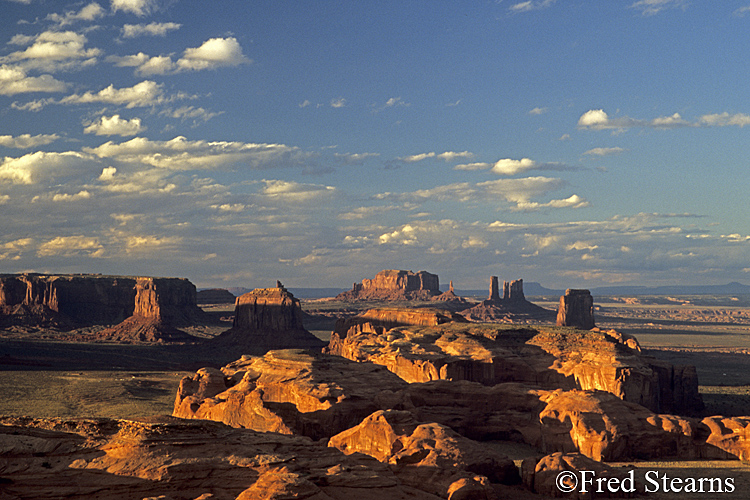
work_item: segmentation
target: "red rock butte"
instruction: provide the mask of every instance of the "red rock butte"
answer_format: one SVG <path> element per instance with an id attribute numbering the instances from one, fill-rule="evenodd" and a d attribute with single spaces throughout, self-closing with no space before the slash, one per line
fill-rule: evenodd
<path id="1" fill-rule="evenodd" d="M 336 299 L 345 301 L 368 300 L 429 300 L 433 297 L 440 295 L 438 275 L 423 271 L 415 272 L 402 270 L 382 270 L 372 279 L 365 279 L 360 283 L 354 283 L 352 290 L 337 295 Z"/>

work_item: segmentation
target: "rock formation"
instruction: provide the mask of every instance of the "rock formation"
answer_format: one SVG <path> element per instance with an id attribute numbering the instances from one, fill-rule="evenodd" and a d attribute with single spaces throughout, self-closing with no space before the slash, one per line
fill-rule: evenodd
<path id="1" fill-rule="evenodd" d="M 100 419 L 73 420 L 6 417 L 0 420 L 0 440 L 3 444 L 2 465 L 0 476 L 0 497 L 18 500 L 160 499 L 273 500 L 296 498 L 323 500 L 354 498 L 361 500 L 434 500 L 440 498 L 426 491 L 433 485 L 428 479 L 415 487 L 404 484 L 388 465 L 361 454 L 348 456 L 337 450 L 301 437 L 279 435 L 232 428 L 216 422 L 179 420 L 167 417 L 140 421 Z"/>
<path id="2" fill-rule="evenodd" d="M 562 388 L 607 391 L 626 401 L 637 403 L 659 412 L 679 412 L 700 410 L 702 404 L 698 391 L 697 376 L 693 367 L 674 366 L 641 354 L 635 340 L 613 332 L 560 329 L 549 327 L 524 328 L 494 325 L 451 322 L 428 326 L 390 326 L 360 317 L 338 322 L 325 352 L 358 361 L 366 361 L 383 365 L 407 382 L 424 382 L 432 380 L 467 380 L 489 385 L 512 381 L 530 384 L 546 389 Z"/>
<path id="3" fill-rule="evenodd" d="M 355 283 L 350 291 L 344 292 L 336 296 L 337 300 L 347 301 L 366 300 L 383 300 L 387 301 L 398 300 L 429 300 L 435 296 L 440 295 L 439 284 L 439 279 L 437 275 L 422 271 L 416 272 L 401 270 L 385 270 L 380 272 L 372 279 L 365 279 L 360 283 Z"/>
<path id="4" fill-rule="evenodd" d="M 370 332 L 384 332 L 389 329 L 401 326 L 434 326 L 451 322 L 467 322 L 464 318 L 460 315 L 444 309 L 430 308 L 373 308 L 353 317 L 345 318 L 340 318 L 336 321 L 333 334 L 341 338 L 345 337 L 350 329 L 360 330 L 364 329 Z"/>
<path id="5" fill-rule="evenodd" d="M 406 383 L 382 367 L 372 364 L 356 363 L 337 356 L 326 356 L 313 351 L 285 350 L 269 352 L 262 357 L 245 357 L 221 369 L 203 369 L 194 376 L 182 378 L 177 395 L 173 415 L 177 417 L 217 420 L 232 426 L 263 431 L 305 435 L 314 439 L 327 438 L 357 424 L 370 414 L 389 405 L 382 402 L 383 393 L 393 392 L 405 387 Z"/>
<path id="6" fill-rule="evenodd" d="M 471 321 L 482 322 L 505 322 L 509 323 L 530 322 L 536 323 L 549 321 L 554 317 L 554 313 L 538 306 L 526 300 L 523 290 L 523 280 L 503 281 L 503 295 L 500 295 L 498 276 L 491 276 L 489 294 L 488 299 L 470 308 L 459 311 L 462 316 Z"/>
<path id="7" fill-rule="evenodd" d="M 211 341 L 214 346 L 238 350 L 237 354 L 262 354 L 271 349 L 292 348 L 320 348 L 325 344 L 303 327 L 303 313 L 299 301 L 278 282 L 275 288 L 257 289 L 236 298 L 233 327 Z"/>
<path id="8" fill-rule="evenodd" d="M 187 326 L 204 319 L 204 313 L 197 305 L 195 286 L 186 279 L 140 277 L 136 279 L 135 288 L 134 308 L 132 315 L 121 323 L 101 332 L 96 336 L 100 339 L 124 341 L 171 342 L 187 342 L 196 339 L 176 328 L 182 326 Z"/>
<path id="9" fill-rule="evenodd" d="M 450 281 L 449 290 L 439 295 L 433 297 L 432 300 L 437 302 L 441 302 L 445 304 L 445 306 L 451 307 L 455 309 L 462 309 L 466 307 L 467 301 L 466 299 L 455 294 L 453 283 L 453 281 Z"/>
<path id="10" fill-rule="evenodd" d="M 232 293 L 225 289 L 207 289 L 197 291 L 197 304 L 222 304 L 235 303 L 236 298 Z"/>
<path id="11" fill-rule="evenodd" d="M 176 278 L 129 277 L 92 275 L 55 275 L 23 274 L 0 276 L 0 322 L 4 324 L 32 324 L 50 325 L 67 328 L 118 324 L 113 327 L 98 333 L 94 338 L 102 340 L 160 342 L 177 340 L 182 341 L 195 340 L 175 328 L 192 324 L 203 319 L 203 311 L 196 305 L 196 293 L 194 285 L 188 279 Z"/>
<path id="12" fill-rule="evenodd" d="M 560 299 L 556 324 L 559 326 L 571 326 L 587 330 L 595 327 L 594 326 L 593 298 L 589 290 L 577 289 L 567 289 L 564 295 Z"/>
<path id="13" fill-rule="evenodd" d="M 434 423 L 419 423 L 409 411 L 384 410 L 375 412 L 363 420 L 360 424 L 334 436 L 328 441 L 328 446 L 337 448 L 347 454 L 363 453 L 385 463 L 391 464 L 391 468 L 403 483 L 416 487 L 429 484 L 431 493 L 447 498 L 449 490 L 460 480 L 489 496 L 493 493 L 488 483 L 517 484 L 520 480 L 518 470 L 512 461 L 488 447 L 460 435 L 445 425 Z"/>

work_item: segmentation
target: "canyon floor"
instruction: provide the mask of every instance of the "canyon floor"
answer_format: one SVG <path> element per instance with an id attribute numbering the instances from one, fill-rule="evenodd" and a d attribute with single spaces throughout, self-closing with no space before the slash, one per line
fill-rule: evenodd
<path id="1" fill-rule="evenodd" d="M 91 417 L 132 418 L 171 414 L 177 386 L 181 378 L 204 366 L 218 367 L 243 353 L 212 354 L 190 345 L 130 345 L 84 342 L 88 331 L 65 332 L 17 330 L 0 331 L 0 415 L 42 417 Z M 635 335 L 647 353 L 671 363 L 696 365 L 706 415 L 750 416 L 750 297 L 714 296 L 686 296 L 597 297 L 595 314 L 597 326 Z M 630 462 L 637 468 L 636 477 L 642 477 L 650 469 L 674 477 L 733 477 L 736 485 L 735 494 L 721 494 L 720 498 L 746 498 L 750 487 L 750 464 L 737 461 L 687 461 L 683 462 Z M 306 327 L 322 340 L 328 340 L 336 317 L 348 316 L 380 304 L 370 303 L 345 303 L 328 300 L 310 300 L 301 304 L 309 316 Z M 200 338 L 210 338 L 230 327 L 233 305 L 203 306 L 214 321 L 191 328 L 188 333 Z M 518 462 L 533 451 L 520 444 L 495 442 L 497 449 Z M 537 305 L 553 310 L 558 304 L 550 298 L 530 298 Z M 676 493 L 658 493 L 647 496 L 653 499 L 680 498 Z M 689 498 L 716 498 L 715 494 L 696 494 Z"/>

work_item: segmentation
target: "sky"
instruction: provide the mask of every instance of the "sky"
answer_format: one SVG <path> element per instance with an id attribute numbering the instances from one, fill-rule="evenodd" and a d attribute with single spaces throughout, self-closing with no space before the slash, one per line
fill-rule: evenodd
<path id="1" fill-rule="evenodd" d="M 531 0 L 453 1 L 127 0 L 82 1 L 0 0 L 0 272 L 90 273 L 187 277 L 199 287 L 268 287 L 280 280 L 288 287 L 348 287 L 385 269 L 427 270 L 459 289 L 486 288 L 490 276 L 538 282 L 553 289 L 597 286 L 750 283 L 750 220 L 747 201 L 750 151 L 750 64 L 750 0 Z"/>

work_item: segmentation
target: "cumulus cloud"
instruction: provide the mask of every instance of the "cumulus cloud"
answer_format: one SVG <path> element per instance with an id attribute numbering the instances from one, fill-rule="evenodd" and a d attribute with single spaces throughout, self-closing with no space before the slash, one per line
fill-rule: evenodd
<path id="1" fill-rule="evenodd" d="M 51 180 L 70 175 L 76 172 L 87 169 L 91 166 L 91 158 L 84 154 L 77 152 L 50 153 L 44 152 L 33 152 L 18 158 L 6 157 L 0 164 L 0 182 L 4 181 L 16 184 L 34 184 L 46 180 Z"/>
<path id="2" fill-rule="evenodd" d="M 346 106 L 346 99 L 342 97 L 332 99 L 330 103 L 331 107 L 336 108 L 342 108 Z"/>
<path id="3" fill-rule="evenodd" d="M 38 257 L 60 256 L 65 257 L 70 257 L 84 255 L 91 257 L 102 257 L 104 254 L 104 248 L 97 237 L 89 237 L 80 235 L 74 236 L 59 236 L 48 241 L 40 245 L 37 252 Z"/>
<path id="4" fill-rule="evenodd" d="M 102 54 L 101 50 L 96 48 L 86 49 L 87 38 L 83 35 L 72 31 L 46 31 L 32 37 L 22 36 L 16 36 L 11 40 L 11 44 L 22 45 L 29 45 L 25 50 L 13 52 L 6 56 L 0 58 L 0 63 L 21 63 L 24 69 L 35 69 L 52 72 L 73 70 L 92 65 L 96 63 L 98 57 Z"/>
<path id="5" fill-rule="evenodd" d="M 235 37 L 227 38 L 214 38 L 205 42 L 199 47 L 186 49 L 182 57 L 174 62 L 171 56 L 160 55 L 152 57 L 142 52 L 134 55 L 122 56 L 110 56 L 105 60 L 121 67 L 135 67 L 136 74 L 143 76 L 172 74 L 187 71 L 194 71 L 210 69 L 215 69 L 221 67 L 235 66 L 252 62 L 242 54 L 242 50 Z"/>
<path id="6" fill-rule="evenodd" d="M 496 162 L 492 168 L 492 172 L 495 173 L 505 175 L 513 175 L 533 169 L 537 167 L 537 162 L 534 161 L 528 158 L 523 158 L 520 160 L 516 160 L 508 158 L 506 159 L 501 159 Z"/>
<path id="7" fill-rule="evenodd" d="M 171 22 L 162 23 L 153 22 L 148 24 L 125 24 L 122 29 L 122 38 L 135 38 L 141 36 L 165 36 L 170 31 L 179 29 L 183 25 Z"/>
<path id="8" fill-rule="evenodd" d="M 650 120 L 636 119 L 628 117 L 610 117 L 603 109 L 592 109 L 583 114 L 578 120 L 578 129 L 599 130 L 624 130 L 637 127 L 666 129 L 673 128 L 708 126 L 736 126 L 743 127 L 750 124 L 750 115 L 740 113 L 732 114 L 727 112 L 703 115 L 696 121 L 687 121 L 678 113 L 668 116 L 658 117 Z"/>
<path id="9" fill-rule="evenodd" d="M 92 2 L 77 11 L 67 11 L 63 14 L 56 14 L 58 13 L 49 14 L 46 19 L 54 22 L 62 26 L 68 25 L 78 21 L 93 21 L 104 16 L 107 12 L 97 2 Z"/>
<path id="10" fill-rule="evenodd" d="M 472 163 L 455 165 L 454 170 L 464 170 L 469 171 L 480 170 L 484 170 L 492 168 L 493 164 L 485 162 L 476 162 Z"/>
<path id="11" fill-rule="evenodd" d="M 146 138 L 135 138 L 122 143 L 108 142 L 94 148 L 84 148 L 84 151 L 101 158 L 111 158 L 119 161 L 141 165 L 150 165 L 154 167 L 172 170 L 198 170 L 213 169 L 238 165 L 245 165 L 252 168 L 266 168 L 296 165 L 301 163 L 305 155 L 296 148 L 280 144 L 264 144 L 218 141 L 212 142 L 200 140 L 191 141 L 181 135 L 168 141 L 152 141 Z"/>
<path id="12" fill-rule="evenodd" d="M 67 90 L 68 84 L 64 82 L 57 80 L 52 76 L 47 74 L 36 77 L 28 76 L 26 70 L 18 66 L 3 64 L 0 67 L 0 95 L 14 95 L 24 93 L 42 92 L 51 93 L 63 92 Z"/>
<path id="13" fill-rule="evenodd" d="M 152 106 L 166 102 L 168 99 L 165 95 L 163 89 L 163 85 L 150 80 L 145 80 L 131 87 L 117 89 L 112 84 L 98 92 L 93 92 L 89 91 L 82 94 L 75 94 L 65 97 L 58 101 L 59 104 L 78 104 L 101 103 L 119 105 L 123 105 L 127 108 L 142 107 Z"/>
<path id="14" fill-rule="evenodd" d="M 54 195 L 52 199 L 53 202 L 72 202 L 77 201 L 83 199 L 87 199 L 91 197 L 91 193 L 86 190 L 82 190 L 75 194 L 59 193 Z"/>
<path id="15" fill-rule="evenodd" d="M 56 134 L 41 134 L 33 136 L 29 134 L 23 134 L 18 136 L 4 135 L 0 135 L 0 146 L 19 149 L 23 149 L 32 148 L 49 144 L 58 140 L 60 136 Z"/>
<path id="16" fill-rule="evenodd" d="M 146 130 L 146 127 L 142 125 L 141 119 L 136 117 L 130 120 L 123 119 L 118 115 L 114 115 L 110 117 L 103 116 L 98 119 L 84 128 L 84 133 L 109 136 L 112 135 L 129 136 L 138 134 Z"/>
<path id="17" fill-rule="evenodd" d="M 121 11 L 134 14 L 140 17 L 151 13 L 157 6 L 156 0 L 111 0 L 111 8 L 113 12 Z"/>

